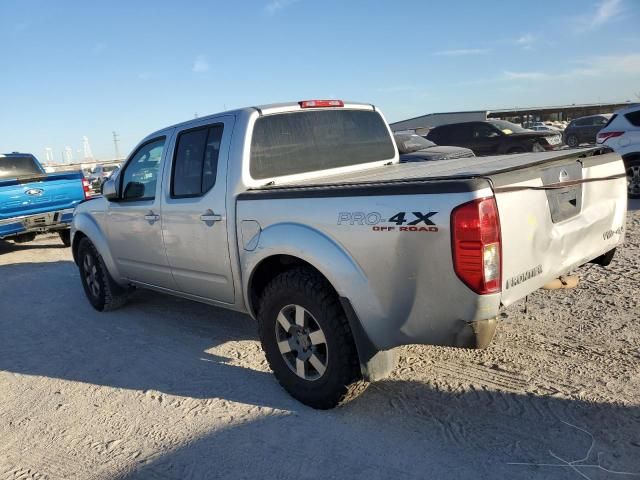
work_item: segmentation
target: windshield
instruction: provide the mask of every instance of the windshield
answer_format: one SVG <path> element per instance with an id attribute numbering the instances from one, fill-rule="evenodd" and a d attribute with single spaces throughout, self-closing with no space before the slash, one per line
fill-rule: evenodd
<path id="1" fill-rule="evenodd" d="M 394 136 L 400 155 L 401 154 L 406 154 L 429 148 L 436 146 L 436 144 L 418 135 L 414 134 L 398 134 Z"/>
<path id="2" fill-rule="evenodd" d="M 43 173 L 39 166 L 36 162 L 34 157 L 30 156 L 10 156 L 6 157 L 0 157 L 0 179 L 17 178 L 42 174 Z"/>
<path id="3" fill-rule="evenodd" d="M 255 180 L 311 172 L 393 159 L 395 152 L 387 127 L 379 113 L 365 110 L 336 110 L 303 111 L 264 116 L 257 119 L 254 127 L 251 146 L 250 173 Z"/>
<path id="4" fill-rule="evenodd" d="M 503 120 L 489 120 L 490 123 L 502 131 L 504 134 L 509 135 L 515 133 L 523 133 L 529 131 L 529 130 L 523 128 L 519 125 Z"/>

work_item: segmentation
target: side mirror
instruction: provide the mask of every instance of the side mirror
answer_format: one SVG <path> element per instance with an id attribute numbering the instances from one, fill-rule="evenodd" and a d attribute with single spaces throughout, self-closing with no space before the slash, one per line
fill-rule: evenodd
<path id="1" fill-rule="evenodd" d="M 101 192 L 104 198 L 110 201 L 118 200 L 118 195 L 115 180 L 113 179 L 108 179 L 102 184 L 101 188 Z"/>

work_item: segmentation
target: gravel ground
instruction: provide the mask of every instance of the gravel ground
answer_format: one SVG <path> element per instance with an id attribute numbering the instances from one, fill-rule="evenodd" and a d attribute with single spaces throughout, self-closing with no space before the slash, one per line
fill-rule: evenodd
<path id="1" fill-rule="evenodd" d="M 539 291 L 529 297 L 526 314 L 523 304 L 509 310 L 491 347 L 480 352 L 437 347 L 411 346 L 400 349 L 401 363 L 389 379 L 374 384 L 355 402 L 329 412 L 314 411 L 294 401 L 277 385 L 260 350 L 253 320 L 238 314 L 149 292 L 138 292 L 126 308 L 102 315 L 92 310 L 85 298 L 69 251 L 54 236 L 21 246 L 0 241 L 0 479 L 117 478 L 135 479 L 240 478 L 365 478 L 511 478 L 595 479 L 640 477 L 640 202 L 630 204 L 626 244 L 607 269 L 589 265 L 578 270 L 582 283 L 572 291 Z"/>

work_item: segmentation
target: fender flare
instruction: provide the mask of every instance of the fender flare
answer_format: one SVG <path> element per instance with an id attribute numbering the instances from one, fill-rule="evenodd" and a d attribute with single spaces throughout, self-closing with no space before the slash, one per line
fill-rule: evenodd
<path id="1" fill-rule="evenodd" d="M 77 211 L 73 220 L 73 236 L 72 241 L 74 260 L 76 260 L 75 243 L 75 236 L 80 233 L 89 238 L 101 256 L 112 278 L 121 285 L 124 285 L 114 260 L 107 243 L 106 236 L 101 228 L 92 216 Z"/>
<path id="2" fill-rule="evenodd" d="M 383 378 L 396 366 L 397 358 L 394 351 L 380 351 L 371 340 L 367 332 L 366 326 L 358 316 L 350 300 L 350 293 L 355 290 L 369 291 L 368 279 L 358 264 L 339 244 L 322 232 L 306 225 L 291 223 L 279 223 L 268 227 L 259 233 L 259 239 L 256 248 L 249 252 L 245 252 L 242 272 L 252 272 L 243 279 L 243 292 L 248 306 L 250 297 L 249 288 L 253 274 L 262 261 L 277 255 L 287 255 L 301 259 L 315 268 L 325 277 L 336 291 L 346 314 L 355 341 L 363 376 L 371 381 Z M 368 302 L 378 302 L 375 297 L 370 296 Z"/>

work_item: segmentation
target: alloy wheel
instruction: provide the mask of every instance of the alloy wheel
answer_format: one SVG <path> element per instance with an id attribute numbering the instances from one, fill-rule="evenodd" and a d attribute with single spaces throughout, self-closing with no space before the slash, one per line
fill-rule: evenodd
<path id="1" fill-rule="evenodd" d="M 640 195 L 640 165 L 629 165 L 626 170 L 628 189 L 628 195 Z"/>
<path id="2" fill-rule="evenodd" d="M 325 335 L 321 327 L 311 313 L 301 306 L 293 304 L 283 307 L 279 312 L 275 326 L 276 338 L 279 350 L 285 362 L 291 371 L 304 380 L 313 381 L 322 377 L 327 369 L 328 359 L 328 350 Z"/>
<path id="3" fill-rule="evenodd" d="M 83 271 L 86 283 L 89 289 L 94 297 L 98 297 L 100 293 L 100 286 L 97 268 L 95 258 L 91 254 L 87 254 L 84 258 L 83 265 Z"/>

